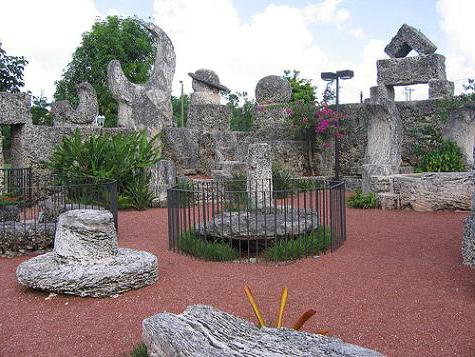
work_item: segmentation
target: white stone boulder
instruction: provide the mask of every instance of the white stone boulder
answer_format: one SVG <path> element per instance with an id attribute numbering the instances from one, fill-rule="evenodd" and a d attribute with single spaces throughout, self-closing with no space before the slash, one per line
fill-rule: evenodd
<path id="1" fill-rule="evenodd" d="M 262 357 L 279 356 L 323 356 L 346 357 L 383 356 L 378 352 L 344 342 L 337 338 L 301 332 L 286 328 L 259 328 L 249 322 L 206 305 L 196 305 L 188 307 L 181 315 L 169 313 L 160 313 L 143 320 L 143 340 L 147 347 L 148 357 L 198 356 L 218 357 L 227 356 L 231 357 L 246 356 Z"/>
<path id="2" fill-rule="evenodd" d="M 59 216 L 55 236 L 54 251 L 30 259 L 20 264 L 17 269 L 17 279 L 21 284 L 31 288 L 60 293 L 96 297 L 108 297 L 132 289 L 139 288 L 156 282 L 158 275 L 158 262 L 156 256 L 146 252 L 123 248 L 118 248 L 113 216 L 109 211 L 103 210 L 80 209 L 66 212 Z"/>

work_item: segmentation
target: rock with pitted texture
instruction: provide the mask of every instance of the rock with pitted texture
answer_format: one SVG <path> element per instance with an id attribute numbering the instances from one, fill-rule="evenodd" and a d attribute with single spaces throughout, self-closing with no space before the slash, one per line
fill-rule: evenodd
<path id="1" fill-rule="evenodd" d="M 248 150 L 246 166 L 247 184 L 247 191 L 250 203 L 251 206 L 259 209 L 268 206 L 267 202 L 272 199 L 272 158 L 271 147 L 266 143 L 254 143 L 249 145 Z"/>
<path id="2" fill-rule="evenodd" d="M 150 357 L 165 357 L 186 356 L 231 357 L 248 356 L 259 357 L 282 356 L 299 356 L 303 357 L 318 356 L 349 357 L 379 357 L 383 354 L 362 347 L 344 342 L 337 338 L 297 331 L 287 328 L 259 328 L 249 322 L 209 306 L 203 305 L 194 305 L 189 307 L 180 315 L 169 313 L 160 313 L 143 320 L 142 327 L 142 334 L 143 340 L 147 347 L 147 352 Z"/>
<path id="3" fill-rule="evenodd" d="M 151 23 L 147 27 L 154 38 L 154 42 L 156 45 L 156 56 L 154 66 L 149 79 L 145 84 L 135 84 L 130 82 L 124 74 L 119 61 L 115 60 L 111 61 L 108 66 L 108 85 L 113 97 L 119 102 L 118 119 L 118 127 L 137 129 L 146 129 L 151 128 L 159 131 L 165 127 L 170 127 L 172 123 L 172 108 L 171 101 L 172 83 L 175 71 L 176 59 L 173 44 L 165 32 L 160 28 Z"/>
<path id="4" fill-rule="evenodd" d="M 292 90 L 290 84 L 286 79 L 276 75 L 271 75 L 261 78 L 256 86 L 255 90 L 255 94 L 256 100 L 258 104 L 263 105 L 281 103 L 287 103 L 291 100 Z"/>
<path id="5" fill-rule="evenodd" d="M 53 104 L 51 111 L 55 126 L 68 126 L 89 125 L 93 123 L 98 114 L 98 104 L 96 92 L 92 85 L 87 82 L 83 82 L 77 85 L 79 100 L 79 104 L 76 109 L 72 109 L 70 102 L 66 100 L 59 101 Z"/>
<path id="6" fill-rule="evenodd" d="M 385 53 L 394 58 L 406 57 L 411 52 L 409 51 L 414 50 L 420 55 L 426 55 L 434 53 L 438 48 L 421 32 L 413 27 L 406 24 L 403 24 L 391 41 L 384 49 Z"/>
<path id="7" fill-rule="evenodd" d="M 17 279 L 21 284 L 31 288 L 59 293 L 72 294 L 81 296 L 102 297 L 111 296 L 128 290 L 142 287 L 154 283 L 158 278 L 157 265 L 157 258 L 150 253 L 123 248 L 118 248 L 113 216 L 108 210 L 86 210 L 82 209 L 65 212 L 59 216 L 55 236 L 54 251 L 28 260 L 20 264 L 17 269 Z"/>

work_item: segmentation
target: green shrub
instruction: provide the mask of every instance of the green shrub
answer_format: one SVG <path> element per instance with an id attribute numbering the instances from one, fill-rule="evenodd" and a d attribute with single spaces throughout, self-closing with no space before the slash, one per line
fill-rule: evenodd
<path id="1" fill-rule="evenodd" d="M 132 207 L 138 210 L 144 210 L 150 206 L 152 201 L 155 197 L 149 190 L 148 184 L 150 180 L 150 175 L 149 174 L 145 175 L 141 175 L 134 178 L 132 182 L 128 183 L 125 189 L 125 194 L 126 202 Z"/>
<path id="2" fill-rule="evenodd" d="M 331 244 L 331 233 L 328 227 L 321 227 L 308 234 L 303 234 L 295 239 L 284 239 L 276 242 L 276 243 L 266 250 L 265 255 L 267 260 L 272 261 L 283 261 L 294 260 L 300 258 L 321 253 L 329 249 Z"/>
<path id="3" fill-rule="evenodd" d="M 178 246 L 179 250 L 192 256 L 211 261 L 232 261 L 239 258 L 239 253 L 228 244 L 220 242 L 210 242 L 198 236 L 195 232 L 188 231 L 181 234 L 178 241 Z"/>
<path id="4" fill-rule="evenodd" d="M 348 199 L 347 202 L 349 207 L 354 208 L 364 208 L 362 209 L 376 208 L 377 204 L 376 195 L 373 193 L 364 194 L 360 191 L 357 191 L 351 195 Z"/>
<path id="5" fill-rule="evenodd" d="M 278 163 L 272 163 L 272 181 L 273 197 L 278 199 L 287 197 L 294 187 L 293 173 L 282 165 Z"/>
<path id="6" fill-rule="evenodd" d="M 148 357 L 146 345 L 143 343 L 140 344 L 136 345 L 133 350 L 129 355 L 129 357 Z"/>
<path id="7" fill-rule="evenodd" d="M 465 165 L 463 155 L 460 149 L 455 142 L 448 140 L 442 140 L 436 149 L 423 155 L 415 172 L 458 172 L 465 171 Z"/>
<path id="8" fill-rule="evenodd" d="M 50 169 L 54 173 L 66 179 L 72 179 L 76 177 L 97 177 L 117 180 L 120 207 L 143 207 L 144 201 L 151 198 L 144 192 L 148 191 L 149 169 L 161 158 L 156 144 L 157 136 L 149 140 L 145 132 L 133 133 L 104 134 L 91 136 L 86 139 L 82 140 L 78 129 L 71 137 L 65 137 L 62 142 L 56 148 L 50 160 L 44 163 L 45 167 Z"/>

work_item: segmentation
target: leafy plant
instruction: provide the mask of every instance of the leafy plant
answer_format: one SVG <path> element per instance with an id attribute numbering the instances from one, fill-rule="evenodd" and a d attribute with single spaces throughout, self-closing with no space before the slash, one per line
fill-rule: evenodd
<path id="1" fill-rule="evenodd" d="M 305 103 L 313 103 L 317 97 L 315 95 L 316 87 L 312 85 L 311 80 L 309 79 L 300 78 L 300 72 L 296 70 L 291 71 L 286 69 L 284 72 L 283 78 L 287 79 L 291 85 L 292 91 L 291 101 L 294 102 L 301 101 Z"/>
<path id="2" fill-rule="evenodd" d="M 294 260 L 303 257 L 321 253 L 329 249 L 331 244 L 331 230 L 327 227 L 321 227 L 308 234 L 303 234 L 295 239 L 283 239 L 278 241 L 265 251 L 266 260 L 274 261 L 283 261 Z"/>
<path id="3" fill-rule="evenodd" d="M 347 203 L 349 207 L 354 208 L 360 208 L 365 209 L 376 208 L 377 206 L 377 202 L 376 195 L 373 193 L 364 194 L 360 191 L 356 191 L 348 198 Z"/>
<path id="4" fill-rule="evenodd" d="M 130 206 L 138 210 L 144 210 L 151 205 L 152 201 L 155 197 L 153 193 L 150 192 L 148 186 L 150 179 L 150 174 L 144 174 L 135 177 L 130 183 L 128 183 L 125 189 L 125 197 L 128 198 L 126 202 L 130 204 Z"/>
<path id="5" fill-rule="evenodd" d="M 448 140 L 442 140 L 440 144 L 436 148 L 436 149 L 423 155 L 419 165 L 416 170 L 418 172 L 456 172 L 465 171 L 465 165 L 463 155 L 460 149 L 455 142 Z"/>
<path id="6" fill-rule="evenodd" d="M 56 148 L 50 160 L 43 163 L 45 167 L 49 169 L 60 177 L 72 179 L 79 177 L 93 177 L 113 179 L 117 180 L 119 199 L 119 203 L 127 203 L 138 207 L 142 206 L 144 200 L 149 198 L 145 193 L 145 188 L 149 178 L 149 169 L 161 158 L 156 143 L 157 136 L 149 140 L 145 132 L 94 135 L 82 140 L 79 130 L 75 130 L 74 134 L 70 137 L 65 137 L 62 142 Z"/>
<path id="7" fill-rule="evenodd" d="M 238 259 L 239 253 L 228 244 L 221 242 L 210 242 L 199 236 L 194 232 L 188 231 L 181 234 L 178 241 L 178 249 L 192 256 L 211 261 L 232 261 Z"/>
<path id="8" fill-rule="evenodd" d="M 0 41 L 0 92 L 19 92 L 20 90 L 25 84 L 23 80 L 25 66 L 29 63 L 23 56 L 13 56 L 7 55 L 6 51 L 2 48 L 2 44 Z"/>
<path id="9" fill-rule="evenodd" d="M 236 92 L 234 93 L 228 93 L 226 96 L 227 103 L 226 104 L 231 110 L 230 130 L 235 131 L 249 131 L 252 129 L 253 119 L 253 111 L 255 107 L 255 101 L 248 98 L 248 92 Z"/>
<path id="10" fill-rule="evenodd" d="M 272 163 L 272 180 L 273 198 L 284 198 L 288 196 L 291 192 L 294 187 L 293 174 L 292 172 L 278 163 Z"/>

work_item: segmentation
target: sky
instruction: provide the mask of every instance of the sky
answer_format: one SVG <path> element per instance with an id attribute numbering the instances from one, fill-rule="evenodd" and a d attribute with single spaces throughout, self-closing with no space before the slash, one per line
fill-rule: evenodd
<path id="1" fill-rule="evenodd" d="M 402 24 L 406 23 L 419 29 L 438 46 L 437 53 L 445 55 L 448 79 L 455 81 L 456 92 L 461 92 L 466 78 L 475 78 L 475 31 L 471 23 L 475 8 L 474 0 L 233 0 L 0 0 L 0 41 L 9 55 L 24 55 L 29 62 L 25 72 L 25 89 L 51 98 L 55 90 L 54 82 L 60 78 L 81 38 L 81 34 L 90 29 L 95 20 L 109 15 L 134 16 L 151 21 L 165 30 L 174 44 L 177 60 L 173 89 L 175 96 L 180 92 L 179 80 L 184 80 L 185 92 L 191 92 L 191 78 L 186 74 L 201 68 L 208 68 L 217 72 L 221 82 L 233 91 L 246 91 L 253 98 L 256 84 L 260 78 L 270 74 L 282 75 L 284 69 L 299 70 L 302 77 L 312 79 L 320 95 L 325 85 L 320 79 L 320 72 L 347 69 L 355 70 L 355 78 L 342 82 L 340 89 L 342 102 L 359 102 L 361 90 L 365 98 L 369 96 L 369 87 L 376 85 L 376 60 L 388 58 L 383 50 Z M 412 95 L 412 99 L 427 99 L 427 85 L 418 85 Z M 404 88 L 398 86 L 395 99 L 403 100 L 405 96 Z"/>

